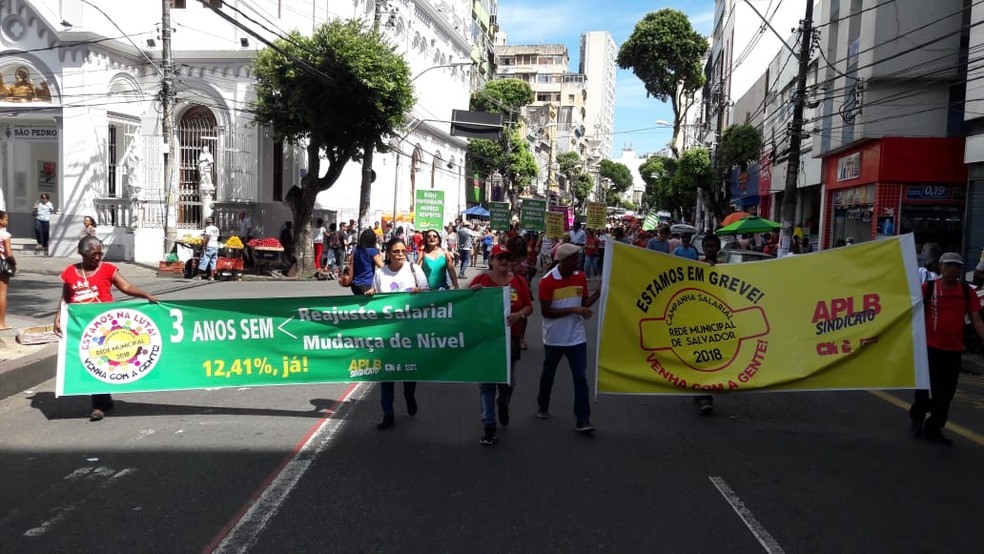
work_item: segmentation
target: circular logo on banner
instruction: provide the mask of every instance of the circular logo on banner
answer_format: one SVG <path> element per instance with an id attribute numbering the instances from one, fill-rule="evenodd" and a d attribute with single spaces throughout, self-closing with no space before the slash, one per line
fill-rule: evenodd
<path id="1" fill-rule="evenodd" d="M 85 326 L 79 345 L 79 355 L 83 365 L 90 375 L 106 383 L 123 384 L 134 382 L 149 374 L 158 361 L 162 345 L 162 336 L 155 323 L 141 312 L 130 309 L 122 308 L 105 312 L 92 320 Z"/>

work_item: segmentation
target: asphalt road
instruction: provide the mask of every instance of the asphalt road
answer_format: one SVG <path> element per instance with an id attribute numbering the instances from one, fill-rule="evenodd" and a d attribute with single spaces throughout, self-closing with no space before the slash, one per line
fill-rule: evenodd
<path id="1" fill-rule="evenodd" d="M 397 425 L 386 432 L 377 431 L 378 391 L 372 385 L 320 385 L 121 395 L 107 420 L 88 423 L 88 398 L 54 398 L 51 381 L 0 402 L 0 552 L 201 552 L 210 550 L 268 552 L 781 552 L 981 552 L 984 475 L 984 383 L 980 376 L 965 376 L 951 416 L 961 431 L 950 448 L 909 439 L 904 405 L 910 394 L 832 393 L 745 394 L 719 398 L 714 417 L 704 418 L 688 398 L 602 397 L 592 404 L 595 437 L 575 433 L 570 380 L 564 364 L 558 374 L 549 421 L 534 418 L 536 387 L 543 350 L 534 339 L 519 365 L 512 422 L 493 447 L 481 447 L 477 385 L 422 384 L 418 389 L 420 412 L 411 419 L 397 394 Z M 188 282 L 163 298 L 297 296 L 346 293 L 334 283 L 258 282 L 200 284 Z M 134 281 L 158 293 L 175 282 Z M 539 317 L 533 316 L 529 338 L 538 337 Z"/>

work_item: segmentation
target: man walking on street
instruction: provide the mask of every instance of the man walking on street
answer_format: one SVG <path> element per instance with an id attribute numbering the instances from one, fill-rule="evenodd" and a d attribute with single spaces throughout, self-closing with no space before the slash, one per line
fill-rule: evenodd
<path id="1" fill-rule="evenodd" d="M 962 359 L 965 315 L 969 317 L 976 333 L 984 339 L 984 323 L 979 314 L 982 305 L 975 292 L 960 279 L 963 268 L 962 257 L 956 252 L 947 252 L 940 257 L 941 279 L 928 281 L 921 286 L 923 291 L 930 389 L 915 390 L 915 399 L 910 409 L 911 431 L 914 437 L 926 439 L 940 444 L 949 445 L 954 441 L 941 433 L 947 421 L 950 405 L 956 391 Z"/>
<path id="2" fill-rule="evenodd" d="M 458 243 L 458 248 L 460 256 L 460 269 L 458 277 L 462 279 L 466 278 L 465 271 L 469 267 L 471 254 L 473 249 L 474 238 L 470 228 L 471 224 L 466 222 L 462 222 L 457 229 Z"/>
<path id="3" fill-rule="evenodd" d="M 557 266 L 541 278 L 538 291 L 543 320 L 542 332 L 545 355 L 539 386 L 537 418 L 548 419 L 550 398 L 556 370 L 562 357 L 566 356 L 571 370 L 574 388 L 574 409 L 577 431 L 583 434 L 591 434 L 595 430 L 590 421 L 589 391 L 586 374 L 587 360 L 587 339 L 583 320 L 592 318 L 590 307 L 600 298 L 600 288 L 589 295 L 585 274 L 578 270 L 581 248 L 567 242 L 558 247 L 556 255 Z"/>
<path id="4" fill-rule="evenodd" d="M 706 235 L 702 240 L 702 245 L 705 256 L 705 262 L 713 266 L 717 264 L 717 258 L 721 248 L 721 239 L 716 235 L 711 233 Z M 698 405 L 701 414 L 705 416 L 711 416 L 713 413 L 714 403 L 714 399 L 712 395 L 700 395 L 693 398 Z"/>

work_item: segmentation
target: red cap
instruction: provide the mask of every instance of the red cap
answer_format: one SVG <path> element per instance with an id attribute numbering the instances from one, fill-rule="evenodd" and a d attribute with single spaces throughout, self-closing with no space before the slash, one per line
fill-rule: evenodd
<path id="1" fill-rule="evenodd" d="M 508 254 L 509 250 L 505 246 L 501 244 L 497 244 L 492 247 L 491 254 L 492 257 L 495 257 L 501 254 Z"/>

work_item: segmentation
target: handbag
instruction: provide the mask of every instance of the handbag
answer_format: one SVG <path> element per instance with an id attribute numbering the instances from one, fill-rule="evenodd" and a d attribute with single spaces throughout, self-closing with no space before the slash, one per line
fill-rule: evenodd
<path id="1" fill-rule="evenodd" d="M 354 277 L 353 260 L 354 254 L 349 256 L 343 269 L 342 273 L 338 276 L 337 281 L 340 286 L 345 287 L 351 286 Z"/>
<path id="2" fill-rule="evenodd" d="M 16 266 L 14 262 L 5 257 L 0 257 L 0 275 L 10 277 L 15 275 L 16 271 Z"/>

